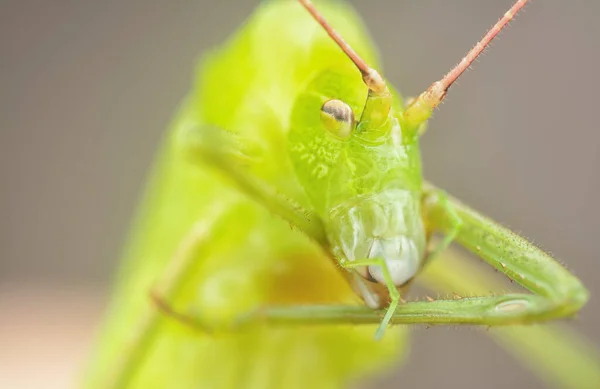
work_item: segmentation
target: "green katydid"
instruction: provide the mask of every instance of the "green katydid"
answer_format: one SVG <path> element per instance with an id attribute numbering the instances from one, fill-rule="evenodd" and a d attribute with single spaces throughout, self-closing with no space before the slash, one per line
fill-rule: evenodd
<path id="1" fill-rule="evenodd" d="M 90 373 L 90 387 L 116 388 L 135 387 L 332 387 L 385 367 L 401 354 L 405 330 L 388 324 L 406 323 L 503 325 L 529 323 L 574 315 L 585 303 L 589 295 L 578 279 L 545 253 L 422 180 L 418 142 L 426 122 L 453 82 L 527 1 L 519 0 L 455 69 L 407 105 L 369 64 L 377 64 L 359 19 L 345 5 L 324 2 L 321 9 L 331 26 L 309 2 L 274 2 L 263 5 L 243 29 L 225 48 L 205 58 L 199 70 L 199 81 L 174 121 L 126 257 L 100 351 Z M 401 293 L 428 263 L 455 240 L 535 294 L 518 294 L 402 303 Z M 445 233 L 445 239 L 430 252 L 426 245 L 433 230 Z M 294 366 L 274 375 L 268 371 L 279 365 Z M 150 306 L 149 290 L 155 306 Z"/>

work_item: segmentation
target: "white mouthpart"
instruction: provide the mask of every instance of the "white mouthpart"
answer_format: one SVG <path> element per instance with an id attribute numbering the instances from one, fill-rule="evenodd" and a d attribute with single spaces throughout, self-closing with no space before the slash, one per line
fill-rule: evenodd
<path id="1" fill-rule="evenodd" d="M 370 249 L 369 258 L 383 258 L 386 264 L 393 282 L 397 286 L 401 286 L 412 278 L 418 270 L 420 259 L 419 251 L 414 241 L 404 236 L 387 239 L 375 239 Z M 382 284 L 386 284 L 383 269 L 378 265 L 370 265 L 368 268 L 370 275 L 378 282 Z"/>

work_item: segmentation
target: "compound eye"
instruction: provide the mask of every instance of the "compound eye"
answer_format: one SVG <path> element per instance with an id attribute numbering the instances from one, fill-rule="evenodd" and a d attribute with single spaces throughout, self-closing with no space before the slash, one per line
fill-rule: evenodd
<path id="1" fill-rule="evenodd" d="M 353 111 L 349 105 L 340 100 L 333 99 L 325 102 L 321 109 L 321 119 L 326 129 L 335 136 L 340 139 L 344 140 L 349 138 L 354 128 L 354 115 Z"/>

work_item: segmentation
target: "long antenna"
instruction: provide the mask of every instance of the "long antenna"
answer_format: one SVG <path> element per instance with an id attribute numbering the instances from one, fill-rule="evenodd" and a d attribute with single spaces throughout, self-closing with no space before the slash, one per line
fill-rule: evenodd
<path id="1" fill-rule="evenodd" d="M 485 49 L 497 35 L 514 17 L 524 6 L 528 0 L 517 0 L 513 5 L 503 16 L 485 35 L 467 54 L 461 61 L 440 80 L 435 82 L 424 92 L 407 107 L 403 114 L 404 118 L 413 124 L 418 124 L 427 119 L 431 114 L 434 108 L 441 103 L 447 92 L 450 87 L 462 73 L 470 67 L 474 61 Z"/>
<path id="2" fill-rule="evenodd" d="M 298 0 L 307 10 L 312 16 L 323 28 L 349 58 L 354 63 L 361 73 L 364 81 L 371 91 L 377 94 L 389 94 L 387 86 L 382 77 L 361 58 L 332 26 L 327 22 L 323 16 L 315 7 L 310 0 Z"/>
<path id="3" fill-rule="evenodd" d="M 458 64 L 439 81 L 446 90 L 452 85 L 455 81 L 473 62 L 485 49 L 497 35 L 514 17 L 519 10 L 526 4 L 528 0 L 518 0 L 503 16 L 486 34 L 467 54 Z"/>

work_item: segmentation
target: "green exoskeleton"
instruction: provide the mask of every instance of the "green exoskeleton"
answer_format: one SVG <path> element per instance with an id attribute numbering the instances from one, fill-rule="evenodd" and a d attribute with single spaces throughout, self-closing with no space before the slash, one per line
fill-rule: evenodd
<path id="1" fill-rule="evenodd" d="M 331 26 L 309 1 L 266 2 L 224 48 L 214 51 L 201 62 L 195 86 L 181 108 L 168 135 L 126 256 L 100 346 L 86 381 L 90 388 L 277 388 L 336 387 L 386 367 L 403 355 L 406 330 L 389 323 L 467 324 L 498 325 L 530 323 L 574 315 L 589 297 L 579 280 L 548 255 L 516 235 L 445 194 L 422 179 L 419 142 L 425 123 L 455 80 L 527 1 L 519 0 L 461 62 L 455 69 L 407 104 L 369 64 L 378 64 L 360 21 L 350 8 L 338 2 L 320 4 L 320 10 L 331 22 Z M 534 294 L 507 294 L 484 297 L 403 302 L 401 294 L 430 261 L 455 240 Z M 441 231 L 445 236 L 439 245 L 431 248 L 430 235 Z M 448 276 L 456 271 L 447 265 L 443 273 Z"/>

